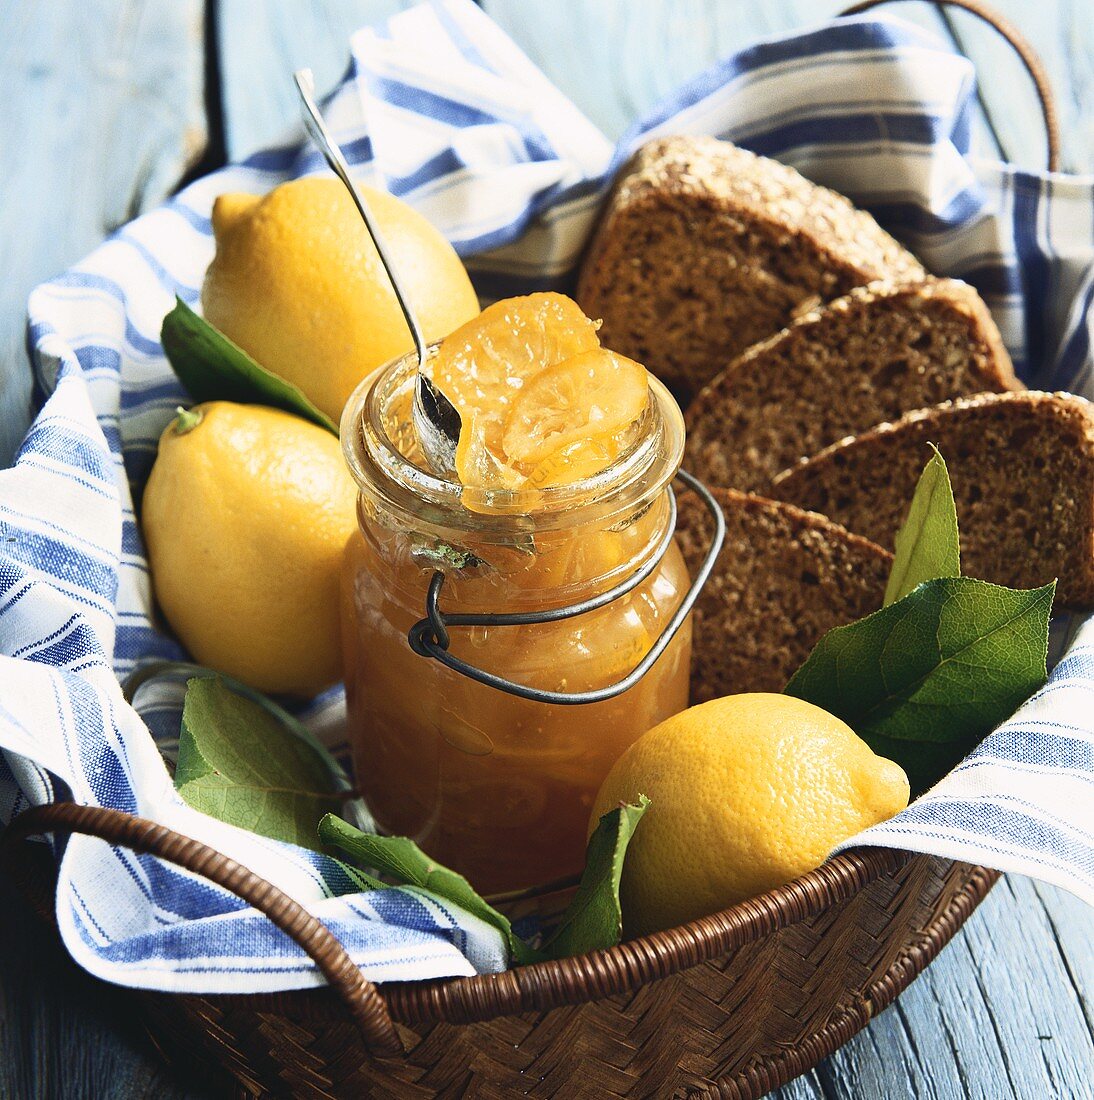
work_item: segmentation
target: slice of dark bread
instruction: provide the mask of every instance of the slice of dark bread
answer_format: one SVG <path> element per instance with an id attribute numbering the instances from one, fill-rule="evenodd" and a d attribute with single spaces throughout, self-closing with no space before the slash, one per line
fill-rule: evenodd
<path id="1" fill-rule="evenodd" d="M 848 436 L 916 409 L 983 391 L 1021 390 L 993 319 L 974 288 L 960 281 L 929 279 L 909 284 L 874 283 L 798 318 L 786 329 L 747 350 L 701 392 L 688 410 L 687 468 L 709 483 L 761 492 L 774 476 L 796 461 Z"/>
<path id="2" fill-rule="evenodd" d="M 647 143 L 620 175 L 582 265 L 576 298 L 589 316 L 603 320 L 602 344 L 643 363 L 685 401 L 745 348 L 785 327 L 797 312 L 880 278 L 908 281 L 924 277 L 923 269 L 914 257 L 846 198 L 812 183 L 791 168 L 711 137 L 670 137 Z"/>
<path id="3" fill-rule="evenodd" d="M 691 694 L 692 704 L 740 691 L 780 692 L 823 634 L 832 628 L 863 616 L 881 607 L 892 557 L 887 551 L 823 518 L 792 506 L 731 490 L 712 490 L 724 512 L 727 528 L 726 540 L 712 574 L 695 607 Z M 693 576 L 707 549 L 713 521 L 694 493 L 687 493 L 679 501 L 678 540 Z"/>
<path id="4" fill-rule="evenodd" d="M 1031 588 L 1058 578 L 1057 605 L 1079 608 L 1094 607 L 1094 404 L 1074 395 L 1032 392 L 984 394 L 920 410 L 829 447 L 779 474 L 771 484 L 770 495 L 823 513 L 888 548 L 905 516 L 920 472 L 930 456 L 928 441 L 937 445 L 949 467 L 960 527 L 963 573 L 1012 587 Z"/>

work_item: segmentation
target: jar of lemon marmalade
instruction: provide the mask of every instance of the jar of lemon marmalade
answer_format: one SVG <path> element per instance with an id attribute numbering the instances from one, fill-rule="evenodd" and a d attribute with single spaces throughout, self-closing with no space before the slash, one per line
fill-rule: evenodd
<path id="1" fill-rule="evenodd" d="M 407 637 L 423 617 L 431 584 L 439 585 L 444 615 L 532 612 L 564 607 L 605 594 L 646 569 L 649 575 L 623 595 L 578 616 L 528 624 L 453 626 L 445 640 L 448 652 L 478 669 L 540 691 L 578 693 L 613 685 L 640 663 L 673 617 L 689 587 L 688 572 L 671 534 L 675 511 L 668 486 L 680 464 L 685 434 L 680 410 L 665 388 L 651 377 L 649 403 L 614 462 L 593 476 L 541 489 L 476 489 L 431 473 L 418 451 L 409 413 L 417 363 L 413 355 L 389 364 L 366 379 L 348 402 L 341 426 L 344 451 L 358 486 L 359 530 L 347 544 L 342 591 L 344 657 L 349 733 L 358 785 L 382 832 L 412 837 L 430 856 L 464 874 L 478 890 L 491 894 L 539 885 L 577 874 L 583 865 L 587 826 L 594 797 L 613 762 L 640 734 L 688 705 L 691 618 L 685 619 L 653 666 L 632 686 L 612 698 L 573 707 L 507 693 L 416 652 Z"/>

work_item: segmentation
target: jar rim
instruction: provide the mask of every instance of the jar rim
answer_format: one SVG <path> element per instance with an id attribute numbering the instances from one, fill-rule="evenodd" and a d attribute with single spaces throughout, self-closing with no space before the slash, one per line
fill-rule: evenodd
<path id="1" fill-rule="evenodd" d="M 515 532 L 527 533 L 609 521 L 615 512 L 623 515 L 653 501 L 675 476 L 684 455 L 684 422 L 680 408 L 663 383 L 649 374 L 650 400 L 633 440 L 609 466 L 590 477 L 562 485 L 530 489 L 486 489 L 464 486 L 453 476 L 442 476 L 409 458 L 392 435 L 393 423 L 404 440 L 410 438 L 409 397 L 417 368 L 417 354 L 410 352 L 372 371 L 354 390 L 344 408 L 339 431 L 343 453 L 360 493 L 383 505 L 428 518 L 433 524 L 473 531 L 480 537 L 512 538 Z M 408 415 L 396 424 L 395 403 L 401 399 Z M 429 360 L 437 353 L 438 342 L 428 347 Z"/>

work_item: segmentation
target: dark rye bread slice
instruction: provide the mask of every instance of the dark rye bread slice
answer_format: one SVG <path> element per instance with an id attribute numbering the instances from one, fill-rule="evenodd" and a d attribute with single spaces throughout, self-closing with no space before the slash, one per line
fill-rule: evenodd
<path id="1" fill-rule="evenodd" d="M 795 319 L 788 328 L 747 350 L 701 392 L 688 410 L 687 467 L 711 484 L 761 492 L 781 470 L 839 440 L 914 410 L 954 398 L 982 392 L 1021 389 L 994 321 L 975 289 L 961 281 L 931 279 L 909 284 L 874 283 Z"/>
<path id="2" fill-rule="evenodd" d="M 821 517 L 791 506 L 731 490 L 712 490 L 725 514 L 727 536 L 714 570 L 695 607 L 691 697 L 692 704 L 736 692 L 780 691 L 825 632 L 880 608 L 892 559 L 887 551 Z M 693 576 L 708 547 L 712 521 L 697 497 L 690 493 L 681 496 L 677 538 Z"/>
<path id="3" fill-rule="evenodd" d="M 839 194 L 810 182 L 793 169 L 711 137 L 669 137 L 650 142 L 640 150 L 618 180 L 582 266 L 576 298 L 589 316 L 604 320 L 600 336 L 604 345 L 642 362 L 686 401 L 746 347 L 778 331 L 808 304 L 831 300 L 880 277 L 908 282 L 925 275 L 917 260 L 864 213 Z"/>
<path id="4" fill-rule="evenodd" d="M 1080 397 L 1029 391 L 964 398 L 919 411 L 832 446 L 779 474 L 771 484 L 770 495 L 823 513 L 888 548 L 905 516 L 919 475 L 930 455 L 928 441 L 937 445 L 949 467 L 960 525 L 963 573 L 1017 588 L 1032 588 L 1058 578 L 1057 604 L 1077 608 L 1094 607 L 1094 405 Z"/>

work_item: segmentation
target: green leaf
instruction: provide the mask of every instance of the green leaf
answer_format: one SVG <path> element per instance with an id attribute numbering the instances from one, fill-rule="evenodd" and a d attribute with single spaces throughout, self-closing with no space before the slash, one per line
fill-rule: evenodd
<path id="1" fill-rule="evenodd" d="M 904 598 L 856 622 L 828 631 L 787 685 L 785 692 L 816 704 L 845 721 L 875 752 L 899 763 L 909 776 L 913 794 L 921 792 L 946 773 L 1046 680 L 1047 630 L 1056 582 L 1034 590 L 1015 591 L 968 577 L 928 580 Z"/>
<path id="2" fill-rule="evenodd" d="M 622 917 L 619 898 L 619 890 L 624 858 L 630 840 L 650 801 L 645 795 L 640 795 L 637 804 L 624 804 L 603 815 L 587 846 L 586 864 L 579 888 L 563 917 L 561 924 L 544 949 L 549 958 L 559 958 L 614 946 L 622 936 Z"/>
<path id="3" fill-rule="evenodd" d="M 328 765 L 327 758 L 300 735 L 273 709 L 231 690 L 219 676 L 189 679 L 184 704 L 174 785 L 186 804 L 219 820 L 277 840 L 316 849 L 316 826 L 322 815 L 339 810 L 347 795 Z"/>
<path id="4" fill-rule="evenodd" d="M 270 406 L 298 415 L 337 435 L 339 430 L 332 420 L 315 406 L 296 386 L 264 368 L 178 298 L 175 307 L 164 319 L 161 331 L 161 341 L 166 355 L 184 387 L 196 402 L 219 400 Z"/>
<path id="5" fill-rule="evenodd" d="M 228 675 L 191 662 L 171 660 L 149 660 L 138 665 L 122 682 L 122 691 L 128 703 L 133 703 L 140 688 L 150 682 L 161 680 L 175 683 L 200 678 L 217 678 L 233 693 L 250 700 L 265 710 L 292 733 L 309 745 L 325 764 L 335 781 L 335 789 L 349 791 L 351 784 L 345 769 L 311 731 L 293 715 L 269 697 Z"/>
<path id="6" fill-rule="evenodd" d="M 882 605 L 888 606 L 905 596 L 922 582 L 945 577 L 961 576 L 958 525 L 956 509 L 946 463 L 937 448 L 931 444 L 934 453 L 921 474 L 906 519 L 895 537 L 895 556 Z"/>
<path id="7" fill-rule="evenodd" d="M 388 888 L 386 884 L 355 867 L 333 857 L 329 857 L 344 871 L 360 892 L 366 892 L 370 890 Z"/>
<path id="8" fill-rule="evenodd" d="M 431 859 L 410 838 L 382 836 L 362 832 L 331 812 L 319 822 L 319 835 L 323 843 L 344 851 L 365 865 L 391 877 L 400 885 L 414 886 L 437 898 L 453 903 L 501 931 L 507 940 L 513 961 L 519 965 L 536 961 L 543 956 L 514 935 L 509 919 L 492 907 L 475 891 L 464 877 Z"/>

